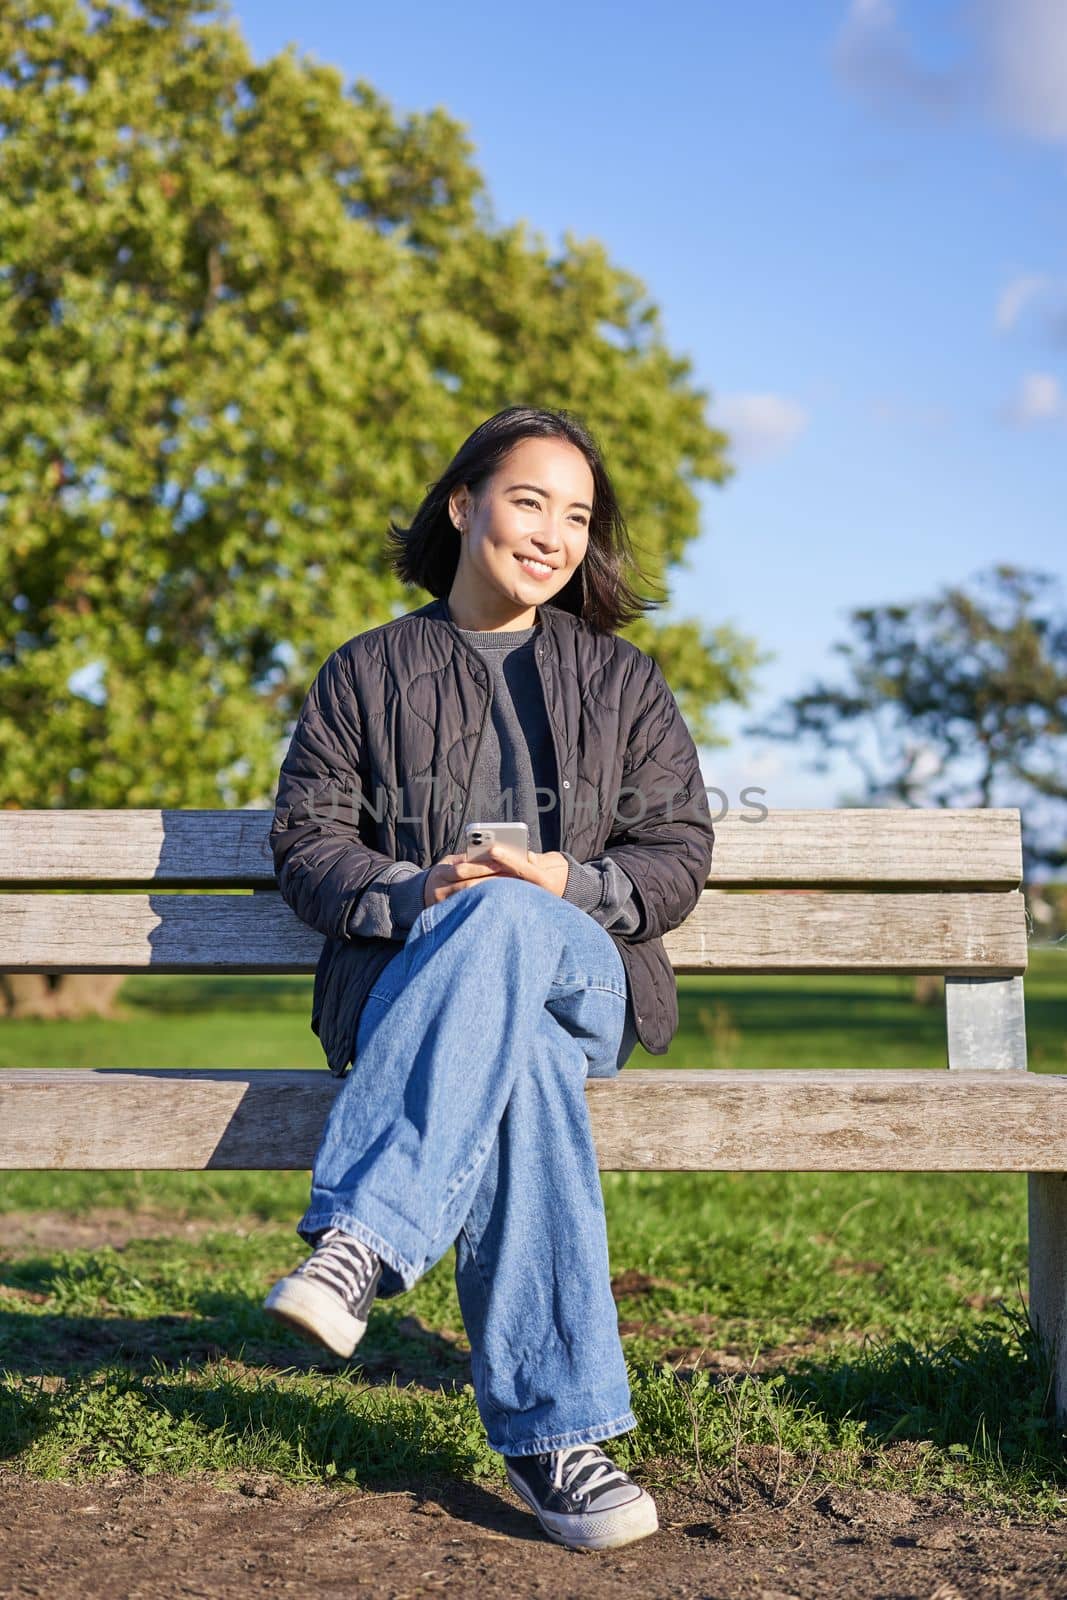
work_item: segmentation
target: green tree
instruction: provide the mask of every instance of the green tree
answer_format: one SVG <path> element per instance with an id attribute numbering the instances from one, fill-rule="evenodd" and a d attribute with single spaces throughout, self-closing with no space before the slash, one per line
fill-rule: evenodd
<path id="1" fill-rule="evenodd" d="M 850 619 L 855 639 L 832 646 L 847 664 L 844 683 L 820 683 L 781 704 L 763 724 L 745 728 L 748 734 L 815 745 L 814 770 L 827 771 L 829 751 L 844 750 L 862 772 L 865 790 L 855 803 L 954 806 L 1018 805 L 1024 817 L 1024 871 L 1067 863 L 1067 617 L 1055 576 L 1000 563 L 975 577 L 970 588 L 947 586 L 930 599 L 853 610 Z"/>
<path id="2" fill-rule="evenodd" d="M 727 480 L 726 436 L 711 427 L 688 361 L 666 349 L 658 311 L 637 278 L 611 264 L 601 244 L 570 236 L 556 255 L 522 226 L 498 227 L 463 128 L 440 108 L 399 120 L 371 85 L 289 51 L 256 65 L 225 8 L 192 1 L 9 0 L 0 9 L 0 398 L 0 804 L 10 807 L 197 807 L 269 805 L 287 733 L 318 665 L 343 640 L 425 600 L 399 585 L 383 559 L 388 519 L 406 519 L 461 440 L 483 417 L 519 399 L 576 409 L 598 432 L 618 481 L 640 564 L 658 600 L 700 526 L 695 484 Z M 722 744 L 708 708 L 747 697 L 759 652 L 729 627 L 641 618 L 627 634 L 661 661 L 699 740 Z"/>

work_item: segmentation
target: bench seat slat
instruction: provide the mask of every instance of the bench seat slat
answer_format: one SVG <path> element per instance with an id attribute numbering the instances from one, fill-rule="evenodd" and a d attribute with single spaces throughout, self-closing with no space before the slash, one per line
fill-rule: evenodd
<path id="1" fill-rule="evenodd" d="M 754 804 L 733 808 L 717 822 L 712 878 L 720 886 L 859 885 L 972 887 L 992 890 L 1018 887 L 1022 878 L 1020 814 L 1017 808 L 882 808 L 775 810 L 759 821 Z M 52 810 L 0 811 L 0 887 L 47 885 L 133 887 L 149 885 L 255 887 L 275 882 L 269 835 L 274 811 L 261 808 L 220 810 Z M 713 817 L 722 810 L 723 801 L 714 794 L 708 795 Z"/>
<path id="2" fill-rule="evenodd" d="M 848 1070 L 729 1071 L 626 1068 L 616 1080 L 589 1080 L 587 1093 L 600 1167 L 607 1170 L 1067 1171 L 1067 1076 L 1030 1073 Z M 321 1071 L 8 1070 L 0 1071 L 0 1167 L 78 1169 L 307 1169 L 339 1081 Z"/>

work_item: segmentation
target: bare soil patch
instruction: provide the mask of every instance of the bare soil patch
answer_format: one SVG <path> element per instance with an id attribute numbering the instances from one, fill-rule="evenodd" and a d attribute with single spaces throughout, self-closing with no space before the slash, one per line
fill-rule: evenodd
<path id="1" fill-rule="evenodd" d="M 62 1211 L 11 1212 L 4 1214 L 0 1250 L 1 1260 L 34 1250 L 59 1251 L 111 1247 L 119 1249 L 134 1240 L 163 1237 L 185 1240 L 196 1240 L 224 1231 L 238 1237 L 248 1237 L 257 1229 L 232 1225 L 218 1220 L 176 1218 L 173 1211 L 128 1210 L 117 1207 L 94 1207 L 75 1215 Z"/>
<path id="2" fill-rule="evenodd" d="M 841 1594 L 856 1600 L 967 1600 L 988 1596 L 1050 1600 L 1067 1595 L 1067 1521 L 1022 1523 L 1001 1515 L 965 1513 L 948 1500 L 811 1484 L 795 1504 L 730 1510 L 727 1492 L 657 1488 L 660 1533 L 615 1552 L 584 1554 L 553 1546 L 509 1488 L 452 1481 L 393 1492 L 291 1487 L 270 1478 L 203 1479 L 125 1478 L 78 1485 L 39 1482 L 0 1470 L 0 1594 L 64 1600 L 161 1600 L 195 1595 L 210 1600 L 281 1594 L 414 1596 L 494 1590 L 518 1595 L 683 1597 L 687 1600 L 807 1600 Z"/>

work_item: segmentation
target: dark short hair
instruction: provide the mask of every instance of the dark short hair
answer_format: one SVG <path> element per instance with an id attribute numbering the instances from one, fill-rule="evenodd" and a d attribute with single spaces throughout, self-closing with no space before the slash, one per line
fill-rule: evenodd
<path id="1" fill-rule="evenodd" d="M 601 631 L 614 632 L 663 602 L 642 597 L 629 585 L 627 569 L 638 570 L 626 525 L 598 444 L 586 426 L 572 412 L 515 405 L 502 410 L 481 423 L 461 446 L 441 476 L 430 486 L 409 527 L 403 528 L 390 521 L 387 539 L 387 558 L 401 582 L 422 587 L 438 598 L 447 598 L 457 572 L 461 538 L 449 515 L 448 501 L 455 488 L 465 484 L 475 498 L 480 486 L 492 476 L 512 448 L 526 437 L 552 437 L 567 441 L 583 453 L 594 478 L 594 496 L 585 557 L 566 585 L 547 602 L 579 617 Z"/>

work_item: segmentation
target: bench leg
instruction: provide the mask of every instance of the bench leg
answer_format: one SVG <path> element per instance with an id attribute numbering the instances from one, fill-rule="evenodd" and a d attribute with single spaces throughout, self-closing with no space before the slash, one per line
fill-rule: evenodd
<path id="1" fill-rule="evenodd" d="M 1052 1401 L 1057 1419 L 1067 1420 L 1067 1173 L 1035 1173 L 1029 1175 L 1029 1317 L 1047 1350 L 1051 1365 Z"/>
<path id="2" fill-rule="evenodd" d="M 1029 1175 L 1029 1318 L 1049 1356 L 1053 1391 L 1050 1397 L 1058 1419 L 1067 1419 L 1067 1173 L 1034 1173 Z M 1021 975 L 1007 978 L 973 977 L 945 977 L 949 1070 L 1027 1071 L 1023 980 Z"/>

